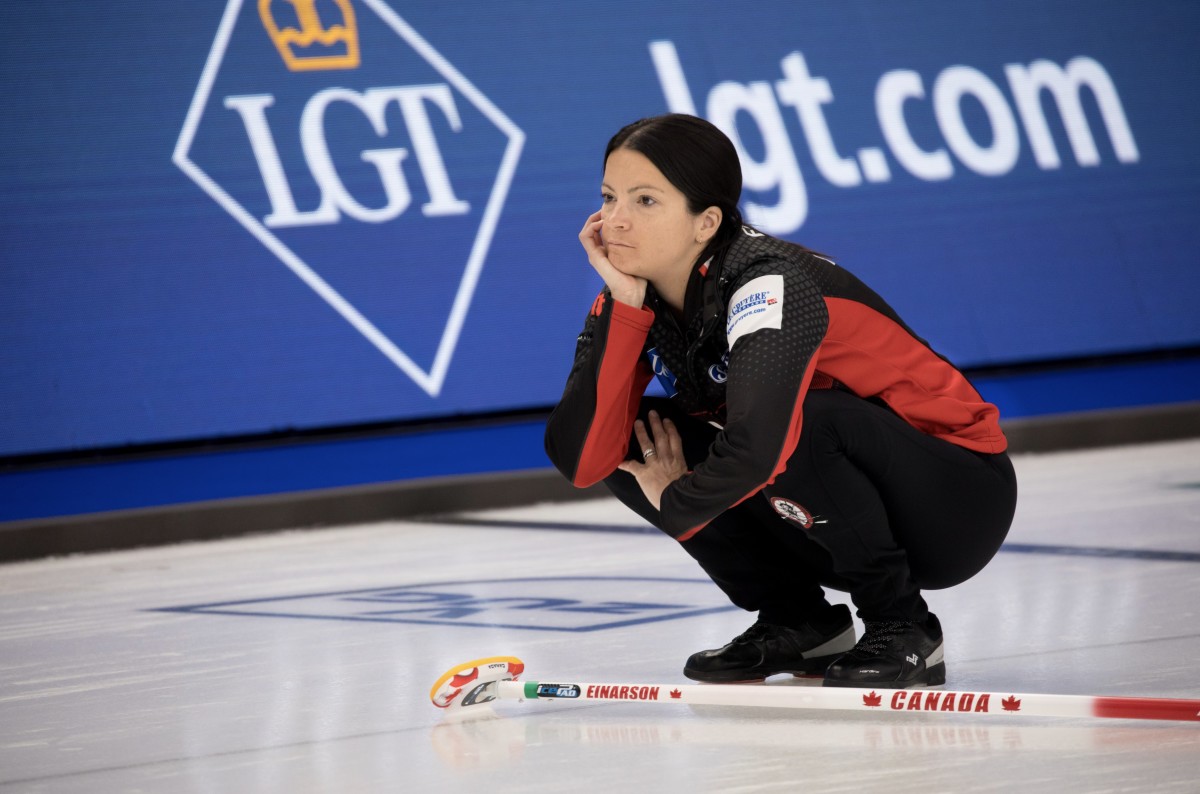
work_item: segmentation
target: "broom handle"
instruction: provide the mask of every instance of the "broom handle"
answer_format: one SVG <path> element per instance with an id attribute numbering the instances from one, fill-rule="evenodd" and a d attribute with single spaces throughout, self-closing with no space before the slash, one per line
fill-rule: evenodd
<path id="1" fill-rule="evenodd" d="M 678 703 L 697 705 L 764 707 L 871 712 L 965 713 L 1001 717 L 1016 715 L 1056 717 L 1191 721 L 1200 723 L 1200 700 L 995 692 L 950 691 L 934 689 L 874 689 L 713 684 L 557 683 L 509 680 L 497 682 L 497 697 L 504 699 L 578 701 Z"/>

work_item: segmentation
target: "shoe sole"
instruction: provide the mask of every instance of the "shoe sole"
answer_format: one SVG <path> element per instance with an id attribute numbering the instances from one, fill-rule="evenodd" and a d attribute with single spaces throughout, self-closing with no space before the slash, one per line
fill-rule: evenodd
<path id="1" fill-rule="evenodd" d="M 944 685 L 947 680 L 944 661 L 926 669 L 924 673 L 906 681 L 869 681 L 837 680 L 826 678 L 823 685 L 829 687 L 842 687 L 904 689 L 918 687 L 928 687 Z"/>

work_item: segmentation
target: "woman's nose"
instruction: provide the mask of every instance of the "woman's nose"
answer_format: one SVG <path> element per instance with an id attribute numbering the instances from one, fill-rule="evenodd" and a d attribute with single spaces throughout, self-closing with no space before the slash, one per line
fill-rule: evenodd
<path id="1" fill-rule="evenodd" d="M 623 204 L 618 201 L 614 201 L 608 207 L 607 213 L 604 217 L 605 222 L 612 227 L 624 229 L 628 227 L 629 223 L 629 216 Z"/>

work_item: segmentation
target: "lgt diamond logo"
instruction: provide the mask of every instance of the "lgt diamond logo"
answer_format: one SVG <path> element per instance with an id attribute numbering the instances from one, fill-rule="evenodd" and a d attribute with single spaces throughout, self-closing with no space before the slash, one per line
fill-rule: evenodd
<path id="1" fill-rule="evenodd" d="M 498 108 L 382 0 L 229 0 L 173 154 L 174 162 L 313 291 L 432 398 L 440 392 L 520 155 L 525 135 Z"/>

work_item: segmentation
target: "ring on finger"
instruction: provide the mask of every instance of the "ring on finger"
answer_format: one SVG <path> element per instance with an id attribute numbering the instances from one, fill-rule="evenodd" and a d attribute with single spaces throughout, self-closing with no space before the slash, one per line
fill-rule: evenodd
<path id="1" fill-rule="evenodd" d="M 643 457 L 648 458 L 654 456 L 656 453 L 655 449 L 651 448 L 647 448 L 643 450 Z"/>

